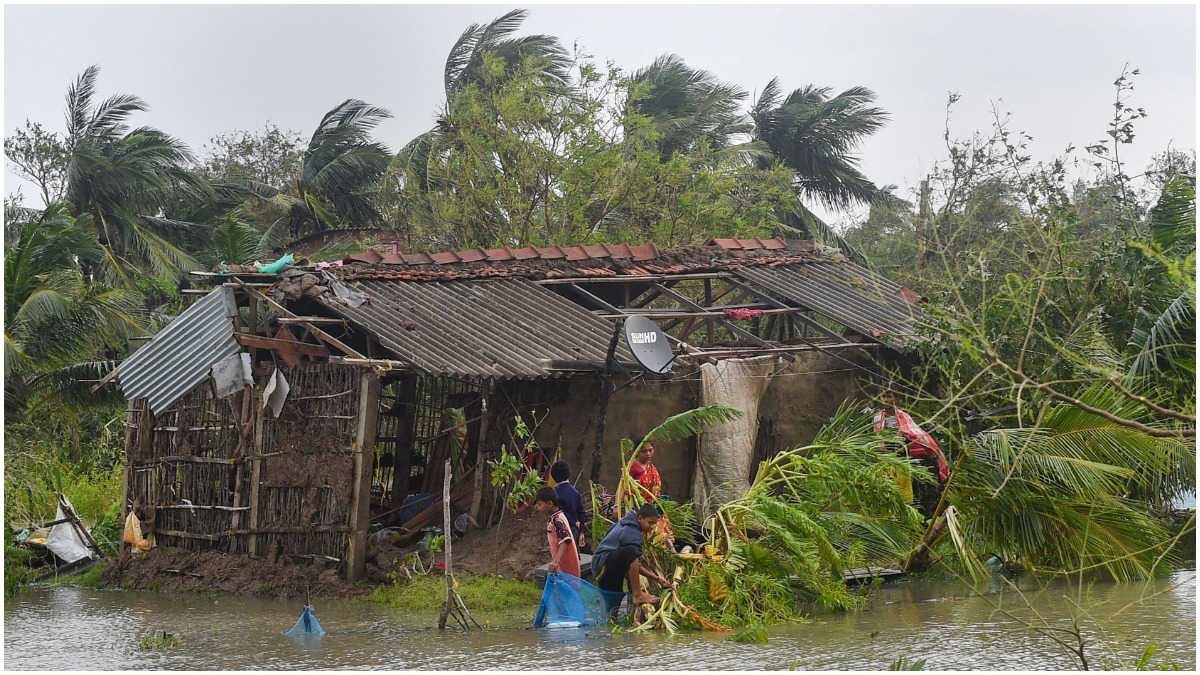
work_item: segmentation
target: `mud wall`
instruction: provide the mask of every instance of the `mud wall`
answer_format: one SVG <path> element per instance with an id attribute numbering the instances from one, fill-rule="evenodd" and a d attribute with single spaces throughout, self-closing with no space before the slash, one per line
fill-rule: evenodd
<path id="1" fill-rule="evenodd" d="M 811 442 L 817 432 L 846 399 L 862 398 L 860 391 L 865 374 L 846 361 L 865 367 L 865 360 L 845 352 L 840 353 L 841 358 L 819 351 L 797 353 L 792 363 L 782 365 L 773 376 L 759 408 L 759 425 L 758 452 L 760 460 L 785 449 L 806 445 Z"/>
<path id="2" fill-rule="evenodd" d="M 858 398 L 863 373 L 846 360 L 865 365 L 864 359 L 843 353 L 838 357 L 816 351 L 798 353 L 790 363 L 781 359 L 759 408 L 756 456 L 761 460 L 783 449 L 808 444 L 845 399 Z M 516 410 L 522 409 L 529 423 L 531 409 L 541 421 L 534 436 L 551 459 L 556 455 L 569 462 L 576 485 L 585 491 L 590 475 L 599 409 L 600 378 L 581 376 L 565 380 L 502 383 L 497 391 L 497 428 L 489 436 L 489 444 L 514 443 L 508 430 Z M 668 379 L 642 380 L 617 392 L 609 402 L 600 477 L 603 486 L 614 491 L 619 469 L 619 440 L 641 435 L 672 415 L 698 406 L 699 375 L 695 372 L 677 372 Z M 695 454 L 694 439 L 656 444 L 655 463 L 664 481 L 664 493 L 679 501 L 691 499 Z"/>
<path id="3" fill-rule="evenodd" d="M 581 376 L 565 380 L 534 382 L 506 382 L 499 388 L 503 395 L 496 398 L 509 404 L 500 425 L 510 426 L 513 408 L 525 408 L 527 423 L 531 409 L 541 421 L 534 436 L 550 458 L 556 454 L 570 463 L 573 479 L 582 491 L 586 491 L 591 471 L 598 417 L 601 379 Z M 639 437 L 672 415 L 696 407 L 696 392 L 694 379 L 687 374 L 667 380 L 641 380 L 618 391 L 609 401 L 600 476 L 601 483 L 611 491 L 615 490 L 620 464 L 620 439 Z M 655 464 L 663 480 L 663 492 L 678 500 L 688 499 L 695 454 L 693 441 L 686 439 L 670 443 L 656 443 Z"/>

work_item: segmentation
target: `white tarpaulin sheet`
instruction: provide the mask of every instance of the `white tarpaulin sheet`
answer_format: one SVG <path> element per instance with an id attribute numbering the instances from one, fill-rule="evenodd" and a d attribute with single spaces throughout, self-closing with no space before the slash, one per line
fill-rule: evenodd
<path id="1" fill-rule="evenodd" d="M 776 367 L 776 357 L 766 356 L 747 359 L 732 359 L 701 365 L 702 386 L 700 400 L 702 406 L 725 405 L 740 409 L 742 416 L 728 423 L 707 428 L 699 435 L 694 476 L 693 496 L 701 520 L 712 514 L 720 505 L 738 498 L 748 490 L 751 464 L 753 460 L 758 424 L 758 410 L 761 399 L 770 382 L 770 375 Z"/>
<path id="2" fill-rule="evenodd" d="M 68 564 L 73 563 L 85 557 L 91 557 L 91 551 L 86 545 L 73 523 L 67 522 L 54 525 L 51 529 L 46 541 L 46 547 L 56 556 Z M 74 513 L 73 507 L 65 497 L 60 497 L 60 501 L 56 515 L 55 520 L 61 520 L 67 517 L 63 508 L 63 502 Z"/>

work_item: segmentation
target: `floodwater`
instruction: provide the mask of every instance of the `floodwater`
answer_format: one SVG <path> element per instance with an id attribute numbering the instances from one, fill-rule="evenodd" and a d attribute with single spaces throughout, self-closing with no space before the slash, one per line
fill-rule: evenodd
<path id="1" fill-rule="evenodd" d="M 31 588 L 4 603 L 4 670 L 169 669 L 173 670 L 292 669 L 577 669 L 600 670 L 677 669 L 841 669 L 886 670 L 896 659 L 926 660 L 925 670 L 1030 670 L 1079 668 L 1079 661 L 1052 640 L 998 611 L 997 606 L 1038 625 L 1065 628 L 1076 618 L 1086 642 L 1085 651 L 1091 668 L 1131 668 L 1150 642 L 1158 646 L 1150 666 L 1172 662 L 1184 671 L 1196 669 L 1196 571 L 1186 570 L 1152 582 L 1073 584 L 1061 581 L 1039 589 L 1024 581 L 1021 590 L 1045 623 L 1035 618 L 1028 603 L 998 583 L 982 596 L 959 584 L 918 580 L 888 584 L 876 590 L 870 606 L 862 612 L 814 615 L 810 623 L 769 628 L 767 643 L 737 643 L 720 633 L 614 634 L 605 628 L 530 630 L 533 609 L 487 617 L 487 629 L 468 633 L 436 631 L 436 613 L 408 614 L 360 601 L 317 601 L 315 612 L 328 634 L 299 640 L 281 635 L 300 617 L 302 603 L 223 596 L 112 591 L 62 587 Z M 172 645 L 141 649 L 149 636 L 173 635 Z"/>

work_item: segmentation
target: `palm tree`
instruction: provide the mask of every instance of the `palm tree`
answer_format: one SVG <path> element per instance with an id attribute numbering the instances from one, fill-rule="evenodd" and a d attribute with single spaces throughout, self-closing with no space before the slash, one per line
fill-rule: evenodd
<path id="1" fill-rule="evenodd" d="M 567 53 L 555 37 L 542 34 L 522 37 L 511 37 L 528 15 L 527 10 L 513 10 L 486 24 L 473 24 L 462 33 L 448 55 L 444 69 L 444 78 L 447 107 L 452 107 L 457 94 L 470 85 L 482 85 L 485 81 L 485 54 L 501 60 L 506 77 L 501 82 L 525 67 L 529 59 L 537 59 L 539 76 L 545 86 L 563 86 L 569 82 L 570 62 Z"/>
<path id="2" fill-rule="evenodd" d="M 739 109 L 747 93 L 735 85 L 723 83 L 707 71 L 689 67 L 676 55 L 664 55 L 634 74 L 630 110 L 649 118 L 657 146 L 666 158 L 673 153 L 694 154 L 703 138 L 708 148 L 767 168 L 779 161 L 794 172 L 793 184 L 801 204 L 793 211 L 778 213 L 781 228 L 836 245 L 853 258 L 866 260 L 803 203 L 814 200 L 826 206 L 839 209 L 871 202 L 882 194 L 857 168 L 858 159 L 852 153 L 865 137 L 880 129 L 889 116 L 881 109 L 871 105 L 876 95 L 864 87 L 854 87 L 832 97 L 830 88 L 807 85 L 784 97 L 777 78 L 771 81 L 745 115 Z"/>
<path id="3" fill-rule="evenodd" d="M 754 122 L 753 138 L 767 144 L 773 155 L 796 172 L 796 187 L 803 197 L 817 200 L 828 207 L 841 208 L 857 203 L 867 203 L 875 196 L 876 188 L 857 168 L 858 160 L 851 154 L 865 137 L 880 129 L 889 117 L 882 109 L 872 106 L 876 94 L 863 87 L 853 87 L 831 98 L 831 88 L 809 85 L 795 90 L 784 98 L 777 77 L 767 85 L 749 112 Z"/>
<path id="4" fill-rule="evenodd" d="M 302 167 L 292 194 L 247 180 L 243 185 L 272 201 L 285 212 L 264 234 L 261 248 L 265 249 L 321 231 L 346 227 L 374 227 L 383 225 L 383 219 L 375 203 L 376 188 L 390 161 L 390 151 L 382 144 L 371 140 L 370 131 L 382 121 L 392 116 L 390 112 L 357 99 L 347 99 L 326 113 L 311 137 L 302 157 Z"/>
<path id="5" fill-rule="evenodd" d="M 438 180 L 430 174 L 431 158 L 448 152 L 446 136 L 454 130 L 448 120 L 454 109 L 456 98 L 470 86 L 482 87 L 489 81 L 498 86 L 531 67 L 535 69 L 534 80 L 542 86 L 566 92 L 570 79 L 571 60 L 556 38 L 546 35 L 512 37 L 529 13 L 525 10 L 513 10 L 486 24 L 473 24 L 464 31 L 451 49 L 444 66 L 445 103 L 434 128 L 413 139 L 398 152 L 392 164 L 396 182 L 413 182 L 424 192 L 437 191 L 441 186 Z M 498 59 L 503 71 L 501 77 L 489 77 L 484 68 L 488 58 Z"/>
<path id="6" fill-rule="evenodd" d="M 67 205 L 54 204 L 41 212 L 6 209 L 4 286 L 5 372 L 5 408 L 10 412 L 34 409 L 48 402 L 63 403 L 63 397 L 77 394 L 77 375 L 80 371 L 103 375 L 115 365 L 110 359 L 101 363 L 90 360 L 110 355 L 128 338 L 143 333 L 145 313 L 140 294 L 130 289 L 109 287 L 100 281 L 88 279 L 80 268 L 80 260 L 99 259 L 101 250 L 87 216 L 79 220 L 69 217 Z"/>
<path id="7" fill-rule="evenodd" d="M 987 430 L 968 439 L 949 482 L 943 507 L 932 517 L 922 544 L 909 559 L 910 565 L 919 569 L 929 550 L 949 534 L 967 572 L 979 579 L 988 575 L 978 555 L 985 550 L 1044 571 L 1103 570 L 1120 580 L 1150 577 L 1161 562 L 1170 559 L 1171 536 L 1151 514 L 1147 503 L 1169 498 L 1187 487 L 1163 476 L 1179 476 L 1195 490 L 1195 446 L 1183 438 L 1157 438 L 1068 404 L 1048 405 L 1036 427 Z M 1078 396 L 1086 404 L 1126 419 L 1140 419 L 1153 426 L 1159 425 L 1147 418 L 1145 409 L 1110 386 L 1096 384 Z"/>
<path id="8" fill-rule="evenodd" d="M 110 281 L 132 288 L 135 275 L 153 275 L 175 280 L 196 266 L 192 257 L 177 244 L 178 239 L 196 226 L 192 223 L 170 219 L 163 215 L 178 196 L 202 200 L 210 193 L 206 183 L 187 169 L 193 156 L 182 142 L 149 126 L 130 129 L 126 123 L 132 114 L 148 109 L 139 97 L 120 93 L 98 103 L 94 101 L 98 66 L 87 68 L 69 89 L 66 108 L 68 164 L 66 194 L 71 216 L 81 223 L 88 222 L 94 229 L 98 246 L 96 256 L 86 257 L 83 272 L 89 283 L 96 274 Z"/>
<path id="9" fill-rule="evenodd" d="M 700 148 L 699 143 L 704 139 L 709 150 L 720 151 L 732 148 L 753 153 L 761 160 L 770 151 L 763 142 L 748 145 L 743 142 L 753 127 L 739 106 L 748 94 L 738 86 L 721 82 L 710 72 L 689 67 L 677 54 L 659 56 L 652 64 L 637 71 L 631 76 L 632 90 L 628 104 L 630 111 L 649 118 L 653 131 L 653 142 L 665 159 L 676 153 L 695 154 Z M 634 133 L 627 121 L 626 133 Z"/>

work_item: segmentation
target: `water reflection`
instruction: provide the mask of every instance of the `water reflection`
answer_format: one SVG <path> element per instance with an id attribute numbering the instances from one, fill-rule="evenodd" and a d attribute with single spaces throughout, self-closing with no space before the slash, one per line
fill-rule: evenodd
<path id="1" fill-rule="evenodd" d="M 437 613 L 410 614 L 355 601 L 318 601 L 317 614 L 327 632 L 325 636 L 284 637 L 302 609 L 300 602 L 60 588 L 28 590 L 5 604 L 4 669 L 113 669 L 542 669 L 560 667 L 604 670 L 781 669 L 884 669 L 897 658 L 926 659 L 928 669 L 1068 669 L 1079 665 L 1065 650 L 1021 622 L 1037 620 L 1024 600 L 1007 587 L 995 586 L 996 592 L 979 597 L 960 584 L 914 581 L 879 588 L 867 611 L 849 614 L 816 613 L 809 624 L 772 627 L 767 644 L 738 644 L 721 634 L 619 634 L 597 627 L 535 631 L 527 628 L 533 611 L 487 616 L 488 631 L 465 633 L 436 631 Z M 1079 615 L 1092 667 L 1129 668 L 1150 642 L 1158 644 L 1155 664 L 1171 659 L 1184 671 L 1196 668 L 1196 574 L 1187 570 L 1168 579 L 1136 584 L 1055 584 L 1040 589 L 1023 580 L 1022 592 L 1052 626 L 1069 626 L 1071 617 Z M 139 638 L 163 630 L 180 639 L 176 647 L 139 650 Z"/>

